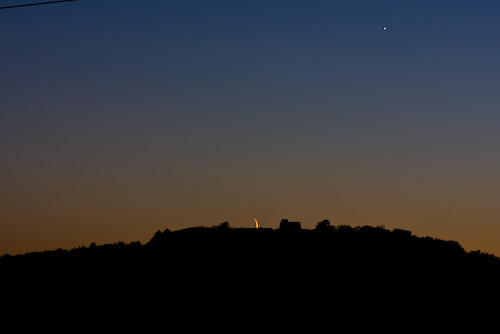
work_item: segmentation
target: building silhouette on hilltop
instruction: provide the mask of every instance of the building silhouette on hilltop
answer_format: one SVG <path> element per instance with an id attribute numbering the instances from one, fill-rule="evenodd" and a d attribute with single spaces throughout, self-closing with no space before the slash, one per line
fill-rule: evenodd
<path id="1" fill-rule="evenodd" d="M 301 229 L 301 224 L 300 222 L 296 222 L 288 221 L 288 219 L 282 219 L 280 223 L 280 225 L 279 230 L 282 231 L 288 232 L 293 231 L 300 231 Z"/>

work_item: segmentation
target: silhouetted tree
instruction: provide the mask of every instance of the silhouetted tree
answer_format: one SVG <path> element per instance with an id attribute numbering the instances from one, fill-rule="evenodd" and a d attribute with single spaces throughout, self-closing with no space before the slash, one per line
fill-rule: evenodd
<path id="1" fill-rule="evenodd" d="M 401 229 L 395 229 L 391 232 L 395 235 L 405 237 L 410 237 L 412 234 L 412 232 L 407 230 Z"/>
<path id="2" fill-rule="evenodd" d="M 156 232 L 150 240 L 149 243 L 153 244 L 158 243 L 159 243 L 165 240 L 170 231 L 170 230 L 167 229 L 162 232 L 159 230 Z"/>
<path id="3" fill-rule="evenodd" d="M 150 241 L 150 242 L 155 243 L 153 242 L 158 241 L 160 240 L 162 236 L 162 233 L 159 229 L 153 236 Z"/>
<path id="4" fill-rule="evenodd" d="M 225 230 L 230 229 L 230 225 L 229 222 L 225 221 L 221 223 L 215 228 L 220 229 L 221 229 Z"/>
<path id="5" fill-rule="evenodd" d="M 324 220 L 322 221 L 317 223 L 315 229 L 321 231 L 327 230 L 331 228 L 331 225 L 329 220 Z"/>

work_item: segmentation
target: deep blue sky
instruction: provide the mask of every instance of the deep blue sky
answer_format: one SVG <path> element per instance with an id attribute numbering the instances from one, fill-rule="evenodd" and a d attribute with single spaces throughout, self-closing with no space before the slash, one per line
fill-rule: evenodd
<path id="1" fill-rule="evenodd" d="M 500 125 L 498 96 L 500 75 L 500 1 L 238 1 L 82 0 L 70 3 L 0 11 L 0 152 L 0 236 L 0 253 L 73 246 L 79 244 L 148 238 L 155 230 L 229 221 L 234 226 L 252 226 L 253 215 L 265 226 L 276 226 L 282 217 L 301 220 L 307 228 L 327 217 L 335 224 L 372 225 L 407 228 L 417 233 L 460 241 L 466 247 L 499 253 L 500 212 L 498 208 Z M 30 2 L 0 0 L 3 5 Z"/>

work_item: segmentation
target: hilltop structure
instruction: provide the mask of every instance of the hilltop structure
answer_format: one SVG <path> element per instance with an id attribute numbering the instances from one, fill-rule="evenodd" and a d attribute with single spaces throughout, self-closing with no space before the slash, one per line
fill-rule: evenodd
<path id="1" fill-rule="evenodd" d="M 280 225 L 279 230 L 282 231 L 288 232 L 295 231 L 301 231 L 301 224 L 300 222 L 296 222 L 288 221 L 288 219 L 282 219 L 280 223 Z"/>

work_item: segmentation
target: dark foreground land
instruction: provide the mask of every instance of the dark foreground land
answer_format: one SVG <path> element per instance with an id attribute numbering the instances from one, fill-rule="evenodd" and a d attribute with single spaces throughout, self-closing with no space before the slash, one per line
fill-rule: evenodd
<path id="1" fill-rule="evenodd" d="M 330 226 L 325 220 L 313 230 L 302 230 L 299 225 L 283 221 L 280 229 L 249 229 L 231 228 L 226 224 L 211 228 L 192 228 L 176 231 L 159 231 L 144 245 L 138 242 L 112 244 L 26 254 L 18 256 L 4 256 L 0 258 L 3 294 L 20 307 L 30 306 L 45 311 L 51 305 L 68 310 L 78 310 L 77 314 L 130 314 L 131 319 L 160 310 L 166 314 L 219 314 L 222 318 L 232 313 L 252 317 L 258 314 L 281 314 L 288 319 L 313 314 L 314 318 L 322 319 L 321 311 L 329 314 L 338 308 L 352 312 L 374 312 L 383 309 L 398 311 L 420 310 L 420 316 L 425 318 L 425 312 L 437 313 L 456 308 L 461 310 L 480 307 L 497 298 L 500 279 L 500 259 L 492 255 L 477 252 L 467 252 L 456 242 L 414 236 L 408 231 L 369 227 Z"/>

